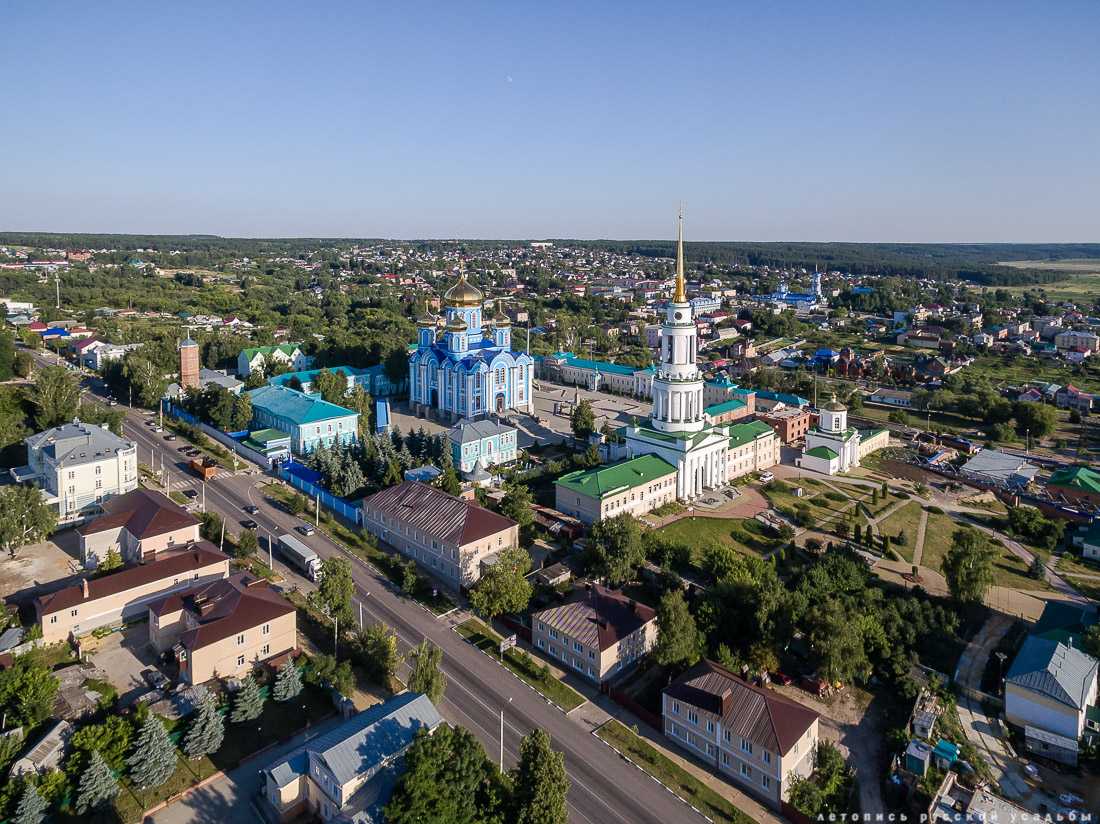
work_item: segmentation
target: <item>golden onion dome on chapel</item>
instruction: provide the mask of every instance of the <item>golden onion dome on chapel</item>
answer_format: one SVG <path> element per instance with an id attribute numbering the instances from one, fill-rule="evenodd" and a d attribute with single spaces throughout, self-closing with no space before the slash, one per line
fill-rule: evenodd
<path id="1" fill-rule="evenodd" d="M 449 320 L 445 330 L 457 332 L 466 331 L 468 328 L 468 324 L 459 315 L 455 315 Z"/>
<path id="2" fill-rule="evenodd" d="M 468 281 L 464 271 L 458 281 L 445 292 L 444 300 L 447 305 L 453 307 L 477 307 L 482 305 L 484 298 L 482 291 Z"/>

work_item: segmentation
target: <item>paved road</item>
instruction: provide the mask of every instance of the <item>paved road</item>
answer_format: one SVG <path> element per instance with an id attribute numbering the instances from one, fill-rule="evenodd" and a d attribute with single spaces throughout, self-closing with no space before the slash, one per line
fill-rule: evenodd
<path id="1" fill-rule="evenodd" d="M 491 757 L 500 752 L 500 711 L 504 712 L 504 758 L 506 767 L 516 764 L 520 738 L 535 728 L 545 729 L 563 754 L 572 783 L 569 799 L 571 821 L 593 824 L 633 824 L 637 822 L 701 822 L 706 820 L 619 757 L 578 724 L 570 720 L 516 678 L 504 674 L 497 665 L 478 650 L 461 640 L 446 623 L 392 590 L 390 582 L 354 557 L 350 559 L 366 619 L 392 626 L 406 650 L 427 637 L 443 650 L 447 690 L 440 710 L 446 718 L 471 730 L 481 739 Z M 267 502 L 256 487 L 263 479 L 253 475 L 222 476 L 206 484 L 206 508 L 224 515 L 228 529 L 250 516 L 264 531 L 278 535 L 290 530 L 301 521 Z M 163 458 L 173 488 L 201 486 L 176 450 L 182 441 L 166 442 L 144 424 L 144 413 L 126 409 L 125 434 L 137 443 L 143 460 L 151 454 Z M 308 541 L 322 558 L 344 553 L 338 546 L 319 533 Z M 305 581 L 276 561 L 277 567 L 290 581 Z M 251 502 L 261 508 L 259 514 L 248 516 L 242 509 Z M 205 815 L 195 820 L 215 820 Z"/>

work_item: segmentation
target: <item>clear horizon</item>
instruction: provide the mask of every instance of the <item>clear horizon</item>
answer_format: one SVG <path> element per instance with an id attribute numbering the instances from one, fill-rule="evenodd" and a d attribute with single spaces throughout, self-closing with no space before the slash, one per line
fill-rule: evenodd
<path id="1" fill-rule="evenodd" d="M 1023 3 L 932 4 L 904 9 L 871 3 L 750 5 L 560 4 L 553 11 L 502 4 L 377 6 L 337 1 L 315 9 L 287 3 L 77 6 L 46 2 L 9 8 L 0 73 L 7 122 L 0 132 L 0 231 L 123 234 L 205 234 L 249 238 L 377 238 L 419 240 L 674 239 L 677 204 L 684 201 L 687 242 L 1098 243 L 1100 112 L 1100 4 L 1070 1 L 1052 10 Z"/>

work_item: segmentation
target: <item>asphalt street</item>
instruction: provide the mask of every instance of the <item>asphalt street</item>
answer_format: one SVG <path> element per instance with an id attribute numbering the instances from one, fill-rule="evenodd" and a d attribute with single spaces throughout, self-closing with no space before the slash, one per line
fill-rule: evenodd
<path id="1" fill-rule="evenodd" d="M 475 732 L 492 758 L 499 757 L 501 710 L 504 716 L 504 767 L 516 764 L 521 737 L 537 727 L 550 733 L 556 748 L 562 752 L 572 783 L 569 798 L 571 820 L 588 824 L 698 822 L 706 820 L 604 745 L 579 722 L 570 719 L 451 630 L 449 624 L 393 590 L 390 582 L 356 557 L 346 553 L 320 532 L 306 541 L 323 558 L 339 554 L 350 559 L 366 622 L 382 621 L 397 633 L 404 652 L 427 637 L 444 652 L 442 668 L 447 678 L 446 696 L 440 709 L 446 718 Z M 205 507 L 224 516 L 227 530 L 237 531 L 241 521 L 250 518 L 258 523 L 261 537 L 289 532 L 302 521 L 269 502 L 257 487 L 267 479 L 263 476 L 242 473 L 224 475 L 205 484 Z M 168 442 L 146 425 L 146 412 L 126 409 L 125 434 L 139 446 L 139 463 L 159 465 L 162 458 L 173 489 L 189 487 L 200 491 L 202 484 L 187 468 L 186 458 L 177 451 L 183 440 Z M 276 560 L 276 568 L 288 579 L 305 587 L 306 581 Z M 260 507 L 256 515 L 245 514 L 243 507 L 251 504 Z"/>

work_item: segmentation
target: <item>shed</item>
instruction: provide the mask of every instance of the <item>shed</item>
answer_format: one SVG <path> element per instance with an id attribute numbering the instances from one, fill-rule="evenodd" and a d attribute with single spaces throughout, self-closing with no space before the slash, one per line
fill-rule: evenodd
<path id="1" fill-rule="evenodd" d="M 906 770 L 919 776 L 925 776 L 931 760 L 932 748 L 925 742 L 914 738 L 909 744 L 905 753 L 904 765 Z"/>
<path id="2" fill-rule="evenodd" d="M 945 770 L 949 769 L 958 759 L 959 755 L 959 747 L 953 743 L 941 738 L 938 741 L 933 751 L 933 756 L 938 767 Z"/>

